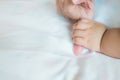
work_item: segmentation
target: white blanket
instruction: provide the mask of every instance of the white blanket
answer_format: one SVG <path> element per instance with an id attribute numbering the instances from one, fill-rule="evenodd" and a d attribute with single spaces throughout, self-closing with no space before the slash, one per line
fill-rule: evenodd
<path id="1" fill-rule="evenodd" d="M 89 51 L 85 50 L 82 55 L 78 56 L 79 57 L 74 56 L 73 50 L 73 46 L 71 36 L 71 29 L 69 21 L 67 20 L 59 14 L 57 13 L 55 5 L 55 0 L 4 0 L 0 0 L 0 80 L 120 80 L 120 60 L 114 59 L 106 56 L 99 53 L 94 52 L 90 53 Z M 96 3 L 95 17 L 94 19 L 112 27 L 116 27 L 120 26 L 120 16 L 119 18 L 120 11 L 119 7 L 120 3 L 119 0 L 96 0 L 95 5 Z"/>

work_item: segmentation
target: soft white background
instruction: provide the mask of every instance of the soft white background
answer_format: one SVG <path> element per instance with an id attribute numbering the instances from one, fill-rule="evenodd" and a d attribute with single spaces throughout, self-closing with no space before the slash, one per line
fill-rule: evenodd
<path id="1" fill-rule="evenodd" d="M 71 38 L 71 30 L 69 21 L 67 20 L 59 14 L 57 13 L 55 5 L 55 0 L 0 0 L 0 80 L 120 80 L 120 68 L 119 70 L 120 64 L 120 60 L 114 59 L 98 53 L 93 52 L 91 53 L 86 50 L 82 53 L 87 53 L 81 55 L 77 57 L 73 55 L 73 46 Z M 94 19 L 103 23 L 111 27 L 119 27 L 120 23 L 120 16 L 119 18 L 120 11 L 119 7 L 120 3 L 119 0 L 96 0 L 95 3 L 96 7 L 95 8 L 95 15 Z"/>

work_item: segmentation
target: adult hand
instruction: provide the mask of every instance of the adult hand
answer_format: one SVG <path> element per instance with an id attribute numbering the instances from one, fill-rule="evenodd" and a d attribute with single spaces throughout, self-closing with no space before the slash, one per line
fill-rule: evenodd
<path id="1" fill-rule="evenodd" d="M 75 20 L 77 20 L 81 18 L 85 18 L 92 19 L 94 14 L 94 0 L 56 0 L 58 11 L 64 15 L 65 17 Z"/>

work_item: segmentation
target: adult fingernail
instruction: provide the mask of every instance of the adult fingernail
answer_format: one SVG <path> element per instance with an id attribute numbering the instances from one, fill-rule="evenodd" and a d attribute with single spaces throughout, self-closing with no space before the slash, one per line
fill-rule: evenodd
<path id="1" fill-rule="evenodd" d="M 78 4 L 79 2 L 79 0 L 72 0 L 74 4 Z"/>
<path id="2" fill-rule="evenodd" d="M 83 47 L 81 46 L 75 45 L 74 48 L 74 52 L 76 56 L 77 56 L 82 53 L 83 49 Z"/>

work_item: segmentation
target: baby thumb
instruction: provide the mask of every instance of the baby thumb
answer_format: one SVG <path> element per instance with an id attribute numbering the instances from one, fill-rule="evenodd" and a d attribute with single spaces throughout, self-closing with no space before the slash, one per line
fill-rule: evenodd
<path id="1" fill-rule="evenodd" d="M 74 46 L 74 52 L 77 57 L 81 52 L 82 52 L 84 47 L 83 46 L 75 45 Z"/>

